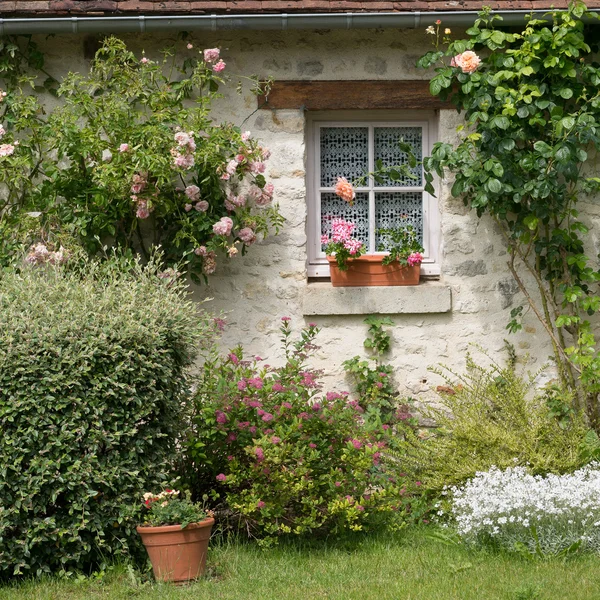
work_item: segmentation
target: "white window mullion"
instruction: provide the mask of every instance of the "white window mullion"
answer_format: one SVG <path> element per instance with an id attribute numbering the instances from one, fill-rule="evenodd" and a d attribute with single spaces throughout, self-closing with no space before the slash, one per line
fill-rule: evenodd
<path id="1" fill-rule="evenodd" d="M 315 174 L 314 179 L 314 191 L 316 199 L 316 210 L 313 221 L 312 231 L 315 238 L 313 242 L 316 257 L 325 256 L 321 244 L 321 193 L 320 189 L 321 175 L 321 126 L 317 123 L 315 126 L 315 136 L 314 143 L 315 147 L 313 173 Z"/>
<path id="2" fill-rule="evenodd" d="M 368 180 L 369 188 L 369 242 L 368 253 L 375 253 L 375 203 L 374 180 L 372 176 L 369 176 Z M 369 124 L 368 153 L 368 167 L 370 174 L 375 170 L 374 147 L 374 126 Z"/>

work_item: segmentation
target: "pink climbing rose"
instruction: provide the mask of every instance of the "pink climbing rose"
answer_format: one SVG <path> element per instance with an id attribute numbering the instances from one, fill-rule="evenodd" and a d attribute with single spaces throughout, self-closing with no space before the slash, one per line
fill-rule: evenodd
<path id="1" fill-rule="evenodd" d="M 353 187 L 351 183 L 347 181 L 345 177 L 339 177 L 335 186 L 335 192 L 337 196 L 338 196 L 351 205 L 355 198 L 355 192 Z"/>
<path id="2" fill-rule="evenodd" d="M 459 54 L 452 58 L 451 62 L 451 66 L 460 68 L 463 71 L 461 72 L 470 74 L 477 70 L 478 67 L 481 62 L 481 60 L 477 54 L 472 51 L 468 50 L 460 54 Z"/>

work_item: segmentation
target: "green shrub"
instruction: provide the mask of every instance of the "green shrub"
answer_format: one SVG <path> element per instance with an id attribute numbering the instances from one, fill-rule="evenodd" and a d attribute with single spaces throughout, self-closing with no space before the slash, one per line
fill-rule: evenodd
<path id="1" fill-rule="evenodd" d="M 87 568 L 108 558 L 128 551 L 133 525 L 123 516 L 122 507 L 136 503 L 146 489 L 160 488 L 169 474 L 180 424 L 182 401 L 188 389 L 185 370 L 192 360 L 200 331 L 207 339 L 212 322 L 200 316 L 177 279 L 134 264 L 122 273 L 123 263 L 110 262 L 102 266 L 89 262 L 81 272 L 68 272 L 54 267 L 26 268 L 18 274 L 6 273 L 0 277 L 0 499 L 0 577 Z"/>
<path id="2" fill-rule="evenodd" d="M 306 365 L 305 358 L 315 348 L 314 339 L 318 331 L 314 324 L 303 330 L 298 341 L 292 342 L 289 320 L 284 316 L 281 327 L 285 363 L 280 369 L 262 363 L 258 356 L 246 361 L 240 347 L 223 357 L 207 363 L 199 383 L 196 400 L 195 433 L 188 445 L 194 464 L 196 494 L 217 493 L 226 501 L 222 514 L 232 516 L 232 522 L 251 535 L 271 541 L 282 535 L 323 534 L 340 534 L 346 531 L 366 529 L 384 521 L 389 523 L 402 506 L 401 489 L 386 470 L 386 451 L 408 425 L 393 413 L 385 417 L 373 396 L 365 409 L 345 393 L 329 392 L 323 395 L 317 374 Z"/>
<path id="3" fill-rule="evenodd" d="M 535 375 L 522 376 L 516 373 L 514 355 L 505 367 L 492 362 L 488 368 L 480 365 L 468 354 L 466 372 L 460 376 L 447 369 L 434 371 L 445 378 L 447 385 L 438 387 L 439 403 L 426 413 L 436 421 L 438 427 L 421 440 L 415 438 L 407 447 L 408 468 L 424 483 L 424 488 L 439 491 L 446 485 L 458 485 L 473 477 L 477 471 L 487 471 L 493 466 L 503 469 L 516 466 L 527 466 L 531 474 L 562 473 L 572 471 L 582 464 L 579 447 L 585 433 L 584 421 L 572 412 L 557 410 L 562 395 L 553 387 L 538 392 L 534 390 Z M 562 394 L 564 406 L 571 405 Z"/>

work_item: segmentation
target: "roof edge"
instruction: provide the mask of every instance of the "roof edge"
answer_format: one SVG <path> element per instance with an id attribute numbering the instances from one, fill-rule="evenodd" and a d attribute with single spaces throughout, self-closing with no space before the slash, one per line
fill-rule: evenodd
<path id="1" fill-rule="evenodd" d="M 263 30 L 316 29 L 418 28 L 433 25 L 438 18 L 443 20 L 445 26 L 462 26 L 471 25 L 477 17 L 479 11 L 447 11 L 429 12 L 413 11 L 415 12 L 305 13 L 252 14 L 168 15 L 100 16 L 0 18 L 0 36 L 19 34 L 63 34 L 149 32 L 176 30 L 182 31 Z M 525 21 L 525 17 L 533 14 L 537 19 L 560 9 L 533 10 L 499 10 L 492 13 L 502 16 L 504 25 L 522 25 Z M 599 9 L 591 9 L 587 12 L 598 14 Z M 598 22 L 597 18 L 589 21 Z"/>

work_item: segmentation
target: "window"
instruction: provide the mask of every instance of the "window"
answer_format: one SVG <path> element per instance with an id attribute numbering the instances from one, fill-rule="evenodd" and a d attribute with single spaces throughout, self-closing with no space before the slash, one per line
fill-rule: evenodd
<path id="1" fill-rule="evenodd" d="M 424 180 L 421 165 L 414 169 L 415 178 L 405 177 L 398 181 L 386 180 L 377 184 L 371 177 L 356 189 L 356 198 L 352 207 L 333 193 L 337 177 L 345 177 L 351 182 L 374 170 L 376 161 L 380 160 L 387 167 L 406 163 L 406 155 L 398 148 L 398 141 L 402 140 L 412 145 L 414 153 L 420 161 L 429 154 L 435 137 L 435 121 L 433 112 L 404 111 L 400 113 L 370 114 L 363 113 L 315 113 L 309 116 L 307 137 L 308 277 L 329 277 L 329 268 L 320 244 L 320 235 L 329 232 L 332 218 L 343 218 L 356 224 L 356 237 L 366 244 L 369 254 L 379 254 L 377 229 L 394 227 L 403 224 L 412 224 L 419 233 L 425 250 L 422 274 L 434 276 L 440 274 L 438 255 L 439 234 L 439 218 L 436 199 L 424 191 Z"/>

